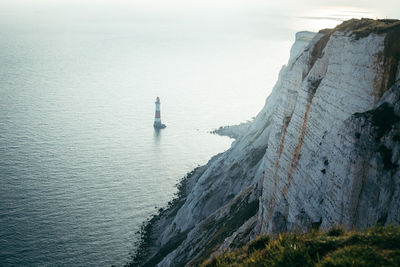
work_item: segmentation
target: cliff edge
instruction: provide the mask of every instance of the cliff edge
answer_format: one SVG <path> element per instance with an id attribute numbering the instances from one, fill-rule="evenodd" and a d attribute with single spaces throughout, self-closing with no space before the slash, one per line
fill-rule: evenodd
<path id="1" fill-rule="evenodd" d="M 241 246 L 261 233 L 276 233 L 284 231 L 306 231 L 313 227 L 329 228 L 339 224 L 349 229 L 367 227 L 378 223 L 383 225 L 400 223 L 400 54 L 400 22 L 396 20 L 353 19 L 345 22 L 333 29 L 321 30 L 317 35 L 306 32 L 298 34 L 288 63 L 280 72 L 278 81 L 261 111 L 251 123 L 245 133 L 241 134 L 228 151 L 213 157 L 206 165 L 196 169 L 183 180 L 179 187 L 178 198 L 143 227 L 143 239 L 133 259 L 132 266 L 172 266 L 197 265 L 214 253 Z"/>

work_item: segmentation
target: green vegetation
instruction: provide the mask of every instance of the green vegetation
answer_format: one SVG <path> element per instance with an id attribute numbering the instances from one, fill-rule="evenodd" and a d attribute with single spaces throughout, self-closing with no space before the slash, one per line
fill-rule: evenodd
<path id="1" fill-rule="evenodd" d="M 281 234 L 275 238 L 270 237 L 267 235 L 261 236 L 247 245 L 235 251 L 212 258 L 203 263 L 202 267 L 231 266 L 272 266 L 276 267 L 291 266 L 322 266 L 326 267 L 331 266 L 400 266 L 400 227 L 389 226 L 387 227 L 377 226 L 360 232 L 354 231 L 345 231 L 339 227 L 332 228 L 328 231 L 313 231 L 305 234 L 297 233 L 289 233 Z"/>
<path id="2" fill-rule="evenodd" d="M 335 28 L 335 30 L 345 32 L 349 32 L 357 39 L 365 37 L 372 33 L 376 33 L 379 34 L 388 32 L 397 28 L 400 26 L 400 21 L 393 19 L 384 19 L 376 20 L 364 18 L 362 19 L 352 19 L 344 22 Z"/>

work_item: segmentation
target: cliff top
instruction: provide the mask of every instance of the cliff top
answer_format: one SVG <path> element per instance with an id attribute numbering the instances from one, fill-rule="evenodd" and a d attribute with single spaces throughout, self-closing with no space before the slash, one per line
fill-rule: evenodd
<path id="1" fill-rule="evenodd" d="M 332 29 L 324 29 L 318 32 L 324 35 L 316 44 L 313 49 L 312 56 L 310 62 L 310 66 L 312 66 L 316 60 L 321 54 L 332 33 L 337 31 L 347 33 L 356 40 L 367 37 L 371 34 L 385 34 L 384 49 L 381 57 L 384 67 L 384 77 L 381 84 L 376 86 L 378 91 L 377 95 L 379 96 L 377 99 L 395 82 L 398 71 L 398 67 L 400 60 L 400 20 L 394 19 L 381 19 L 375 20 L 373 19 L 363 18 L 361 19 L 351 19 L 344 22 Z"/>
<path id="2" fill-rule="evenodd" d="M 351 32 L 351 35 L 357 39 L 365 37 L 372 33 L 378 33 L 376 34 L 386 33 L 393 30 L 400 29 L 400 21 L 395 19 L 380 19 L 376 20 L 372 19 L 363 18 L 361 19 L 352 19 L 344 22 L 337 26 L 334 30 L 335 31 L 347 32 Z"/>

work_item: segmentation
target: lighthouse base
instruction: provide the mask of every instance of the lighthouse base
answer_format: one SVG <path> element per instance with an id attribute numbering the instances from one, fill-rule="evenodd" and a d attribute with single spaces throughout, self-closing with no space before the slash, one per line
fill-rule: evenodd
<path id="1" fill-rule="evenodd" d="M 154 126 L 155 129 L 162 129 L 166 128 L 166 125 L 158 122 L 155 122 L 153 126 Z"/>

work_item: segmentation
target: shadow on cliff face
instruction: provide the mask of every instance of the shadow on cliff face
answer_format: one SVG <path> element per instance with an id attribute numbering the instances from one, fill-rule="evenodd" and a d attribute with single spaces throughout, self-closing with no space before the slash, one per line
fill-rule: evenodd
<path id="1" fill-rule="evenodd" d="M 253 188 L 250 187 L 230 202 L 226 208 L 225 212 L 225 216 L 212 215 L 205 220 L 200 224 L 199 229 L 203 236 L 207 237 L 205 243 L 203 238 L 201 246 L 192 254 L 198 257 L 196 257 L 187 264 L 190 266 L 198 266 L 214 252 L 215 252 L 224 239 L 229 236 L 244 223 L 257 213 L 259 206 L 259 202 L 257 198 L 251 197 Z M 182 263 L 183 266 L 190 259 L 186 259 Z"/>
<path id="2" fill-rule="evenodd" d="M 136 248 L 131 258 L 131 261 L 126 264 L 125 267 L 144 266 L 153 266 L 169 253 L 178 247 L 185 239 L 188 231 L 177 234 L 175 238 L 171 239 L 163 248 L 157 251 L 153 251 L 154 244 L 158 238 L 154 236 L 156 223 L 163 219 L 167 224 L 172 222 L 175 215 L 185 202 L 188 193 L 190 189 L 189 186 L 193 184 L 198 177 L 204 172 L 205 168 L 204 166 L 197 168 L 185 175 L 185 176 L 177 185 L 178 192 L 176 194 L 174 199 L 169 202 L 166 208 L 160 208 L 156 214 L 142 224 L 139 241 L 135 243 Z M 149 259 L 153 252 L 155 254 Z"/>
<path id="3" fill-rule="evenodd" d="M 361 113 L 354 114 L 350 120 L 355 130 L 354 137 L 356 141 L 355 146 L 362 156 L 359 157 L 354 164 L 360 163 L 364 166 L 363 170 L 363 174 L 356 178 L 360 181 L 359 192 L 356 192 L 358 200 L 354 209 L 353 224 L 359 226 L 361 217 L 369 217 L 368 224 L 360 224 L 366 226 L 372 226 L 374 223 L 385 224 L 389 216 L 394 217 L 393 211 L 389 209 L 389 204 L 382 206 L 382 202 L 392 203 L 396 189 L 396 185 L 398 178 L 399 161 L 398 156 L 400 152 L 399 138 L 400 130 L 400 81 L 397 81 L 387 93 L 391 102 L 382 102 L 377 108 Z M 376 211 L 371 210 L 371 207 L 377 207 L 381 207 Z M 368 175 L 372 170 L 375 176 Z"/>

